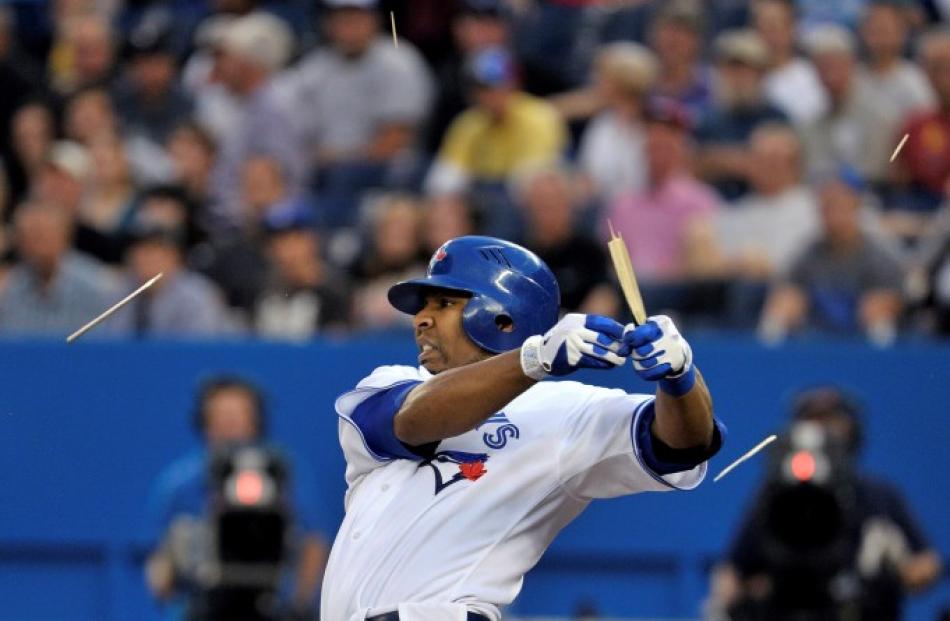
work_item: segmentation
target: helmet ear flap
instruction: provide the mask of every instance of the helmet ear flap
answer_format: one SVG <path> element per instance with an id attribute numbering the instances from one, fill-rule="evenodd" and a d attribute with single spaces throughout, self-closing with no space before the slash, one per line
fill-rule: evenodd
<path id="1" fill-rule="evenodd" d="M 517 340 L 513 318 L 499 302 L 483 294 L 475 293 L 468 301 L 463 311 L 462 321 L 464 330 L 471 340 L 483 349 L 495 353 L 499 353 L 516 347 L 521 343 L 511 345 Z"/>

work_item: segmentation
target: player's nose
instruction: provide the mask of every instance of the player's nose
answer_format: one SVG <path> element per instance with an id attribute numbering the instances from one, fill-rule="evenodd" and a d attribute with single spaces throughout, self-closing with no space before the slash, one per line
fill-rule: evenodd
<path id="1" fill-rule="evenodd" d="M 426 330 L 434 325 L 434 319 L 431 313 L 427 312 L 427 308 L 424 308 L 417 313 L 416 314 L 413 319 L 413 325 L 416 331 Z"/>

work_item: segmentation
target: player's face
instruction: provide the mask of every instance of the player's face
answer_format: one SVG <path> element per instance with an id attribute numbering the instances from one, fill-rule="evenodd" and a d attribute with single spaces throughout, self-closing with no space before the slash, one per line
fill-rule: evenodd
<path id="1" fill-rule="evenodd" d="M 456 294 L 436 290 L 426 295 L 424 307 L 414 316 L 415 339 L 420 351 L 418 362 L 433 374 L 449 369 L 466 365 L 489 357 L 491 354 L 478 347 L 465 333 L 462 326 L 462 311 L 469 298 Z"/>

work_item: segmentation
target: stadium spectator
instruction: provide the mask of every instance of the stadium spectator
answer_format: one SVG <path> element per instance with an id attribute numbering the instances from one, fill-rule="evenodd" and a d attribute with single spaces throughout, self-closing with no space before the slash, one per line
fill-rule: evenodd
<path id="1" fill-rule="evenodd" d="M 194 105 L 193 121 L 211 135 L 215 142 L 222 141 L 232 128 L 238 125 L 241 113 L 240 101 L 221 83 L 216 71 L 216 57 L 224 34 L 238 16 L 230 13 L 215 13 L 200 23 L 194 37 L 194 50 L 184 63 L 181 74 L 181 85 L 190 96 Z"/>
<path id="2" fill-rule="evenodd" d="M 53 88 L 62 96 L 69 96 L 79 90 L 92 86 L 107 87 L 115 77 L 116 65 L 116 38 L 107 16 L 99 12 L 87 11 L 59 18 L 57 38 L 52 47 L 48 61 L 48 68 Z"/>
<path id="3" fill-rule="evenodd" d="M 580 169 L 585 173 L 594 195 L 608 201 L 622 194 L 641 190 L 645 185 L 647 176 L 644 149 L 643 105 L 645 97 L 656 77 L 656 60 L 652 53 L 638 44 L 621 42 L 602 47 L 595 58 L 594 79 L 598 99 L 604 103 L 604 109 L 591 120 L 580 139 L 578 162 Z"/>
<path id="4" fill-rule="evenodd" d="M 202 447 L 175 460 L 162 471 L 153 483 L 148 502 L 146 534 L 152 547 L 146 564 L 145 579 L 150 592 L 157 600 L 173 604 L 173 610 L 184 619 L 211 618 L 243 618 L 257 621 L 283 619 L 312 619 L 329 547 L 318 526 L 318 503 L 306 466 L 280 449 L 283 465 L 290 477 L 287 497 L 290 525 L 287 541 L 290 549 L 290 564 L 286 583 L 277 595 L 280 601 L 261 603 L 242 596 L 240 588 L 222 588 L 212 601 L 207 585 L 195 584 L 203 577 L 194 575 L 194 559 L 212 560 L 201 554 L 214 545 L 205 538 L 210 529 L 211 498 L 215 491 L 210 484 L 209 473 L 213 457 L 233 447 L 277 448 L 267 439 L 268 414 L 263 393 L 253 382 L 237 376 L 224 375 L 208 378 L 199 389 L 196 400 L 195 429 L 201 438 Z M 175 546 L 186 542 L 189 562 L 176 564 Z M 230 610 L 230 614 L 208 612 L 204 607 L 212 603 Z M 267 614 L 261 609 L 277 603 L 277 614 Z M 254 559 L 260 551 L 254 549 L 249 555 Z M 198 521 L 204 528 L 191 528 Z M 192 569 L 192 575 L 185 575 L 184 569 Z"/>
<path id="5" fill-rule="evenodd" d="M 218 146 L 216 163 L 212 178 L 213 198 L 212 211 L 216 221 L 214 229 L 218 231 L 242 227 L 245 217 L 241 204 L 240 176 L 243 163 L 253 155 L 267 155 L 277 158 L 288 175 L 289 184 L 294 188 L 302 187 L 306 175 L 303 145 L 291 118 L 291 102 L 281 91 L 274 78 L 293 53 L 294 40 L 291 32 L 281 19 L 262 12 L 254 12 L 236 19 L 228 25 L 220 40 L 215 69 L 218 78 L 240 102 L 241 109 L 236 124 L 225 133 Z"/>
<path id="6" fill-rule="evenodd" d="M 694 177 L 689 166 L 691 151 L 689 114 L 683 106 L 670 99 L 655 99 L 648 105 L 647 120 L 646 151 L 649 175 L 646 188 L 639 192 L 621 196 L 609 206 L 606 216 L 628 244 L 638 277 L 644 283 L 679 281 L 688 277 L 687 239 L 691 228 L 700 225 L 701 221 L 712 217 L 719 208 L 719 200 L 714 190 Z"/>
<path id="7" fill-rule="evenodd" d="M 73 219 L 75 228 L 73 244 L 76 249 L 101 261 L 114 260 L 117 250 L 116 241 L 104 237 L 94 224 L 87 220 L 84 204 L 89 192 L 94 164 L 88 149 L 74 142 L 66 141 L 57 141 L 48 151 L 43 165 L 36 176 L 34 185 L 31 191 L 32 196 L 41 201 L 55 203 L 65 208 Z"/>
<path id="8" fill-rule="evenodd" d="M 464 60 L 483 50 L 494 47 L 506 47 L 511 43 L 510 11 L 504 0 L 463 0 L 452 22 L 453 50 L 435 66 L 436 89 L 435 102 L 427 124 L 425 144 L 427 153 L 436 153 L 447 129 L 455 118 L 466 109 L 468 102 Z"/>
<path id="9" fill-rule="evenodd" d="M 46 104 L 40 101 L 32 101 L 25 104 L 15 112 L 11 122 L 11 148 L 13 159 L 8 166 L 11 195 L 15 201 L 25 196 L 27 191 L 34 183 L 56 136 L 55 122 L 52 109 Z"/>
<path id="10" fill-rule="evenodd" d="M 127 70 L 116 86 L 115 93 L 116 108 L 123 123 L 124 131 L 149 140 L 157 146 L 165 143 L 174 128 L 187 119 L 192 114 L 192 102 L 179 83 L 177 61 L 173 48 L 172 32 L 173 24 L 169 22 L 170 15 L 159 10 L 146 13 L 129 35 L 126 45 L 126 56 Z"/>
<path id="11" fill-rule="evenodd" d="M 176 128 L 172 133 L 166 145 L 173 171 L 173 178 L 183 189 L 188 203 L 193 206 L 196 225 L 204 235 L 211 231 L 212 223 L 209 211 L 211 198 L 211 178 L 217 151 L 217 147 L 210 133 L 194 122 L 186 122 Z"/>
<path id="12" fill-rule="evenodd" d="M 323 257 L 320 239 L 314 228 L 314 218 L 312 210 L 300 205 L 289 205 L 268 213 L 263 224 L 265 231 L 268 257 L 272 268 L 272 273 L 256 305 L 254 319 L 256 334 L 264 339 L 303 341 L 328 331 L 338 332 L 348 327 L 351 313 L 350 303 L 352 292 L 348 278 L 327 263 Z"/>
<path id="13" fill-rule="evenodd" d="M 15 242 L 19 260 L 10 271 L 0 292 L 0 332 L 8 335 L 61 337 L 77 329 L 119 299 L 119 283 L 104 267 L 93 259 L 71 249 L 70 244 L 73 229 L 72 214 L 63 206 L 46 201 L 36 200 L 18 206 L 14 218 Z M 99 336 L 127 334 L 119 323 L 112 321 L 100 326 Z"/>
<path id="14" fill-rule="evenodd" d="M 919 593 L 939 579 L 943 561 L 925 535 L 899 489 L 893 483 L 868 473 L 858 463 L 864 440 L 864 408 L 855 396 L 833 385 L 819 385 L 796 394 L 792 407 L 790 428 L 782 437 L 811 439 L 805 454 L 817 452 L 823 457 L 824 481 L 816 475 L 806 489 L 775 475 L 766 480 L 743 517 L 723 560 L 713 570 L 707 618 L 743 621 L 789 621 L 793 619 L 901 619 L 905 596 Z M 849 586 L 843 591 L 840 586 L 845 580 Z M 795 552 L 787 551 L 794 540 Z"/>
<path id="15" fill-rule="evenodd" d="M 864 74 L 875 94 L 888 102 L 897 118 L 904 118 L 910 113 L 931 107 L 935 101 L 935 95 L 921 68 L 902 56 L 907 44 L 909 27 L 907 3 L 901 0 L 870 0 L 865 10 L 860 29 L 861 40 L 866 52 L 866 69 Z"/>
<path id="16" fill-rule="evenodd" d="M 746 191 L 750 165 L 749 136 L 762 123 L 787 121 L 786 115 L 766 101 L 763 86 L 763 79 L 769 63 L 768 49 L 759 36 L 750 30 L 734 30 L 721 33 L 715 40 L 717 86 L 713 107 L 701 121 L 695 132 L 699 145 L 696 166 L 699 177 L 716 187 L 725 200 L 735 200 Z"/>
<path id="17" fill-rule="evenodd" d="M 314 206 L 305 195 L 292 189 L 286 172 L 279 159 L 269 156 L 253 156 L 244 162 L 241 171 L 241 184 L 242 226 L 213 236 L 191 254 L 192 263 L 221 286 L 225 292 L 229 305 L 248 315 L 252 314 L 258 297 L 267 281 L 268 263 L 265 253 L 266 241 L 262 226 L 270 212 L 281 212 L 289 208 L 310 211 L 311 219 L 315 219 Z"/>
<path id="18" fill-rule="evenodd" d="M 502 184 L 521 167 L 555 160 L 560 156 L 567 138 L 563 122 L 550 104 L 518 90 L 513 57 L 503 48 L 491 48 L 478 53 L 467 62 L 470 93 L 475 104 L 460 115 L 450 127 L 426 181 L 428 193 L 447 193 L 463 191 L 473 184 Z"/>
<path id="19" fill-rule="evenodd" d="M 88 149 L 75 142 L 67 141 L 57 141 L 51 145 L 44 155 L 43 163 L 37 172 L 31 192 L 33 196 L 42 201 L 54 202 L 65 208 L 72 218 L 77 218 L 84 195 L 87 191 L 92 169 L 92 162 Z M 77 244 L 83 243 L 77 239 Z"/>
<path id="20" fill-rule="evenodd" d="M 685 107 L 694 120 L 703 116 L 712 103 L 712 80 L 710 71 L 702 62 L 703 38 L 703 16 L 700 4 L 691 0 L 671 0 L 662 4 L 651 24 L 649 37 L 651 46 L 657 54 L 659 69 L 653 94 L 673 98 Z"/>
<path id="21" fill-rule="evenodd" d="M 420 206 L 414 197 L 402 195 L 392 195 L 381 198 L 376 207 L 370 231 L 371 239 L 354 269 L 354 274 L 360 283 L 355 292 L 353 301 L 354 321 L 358 326 L 365 328 L 383 328 L 411 325 L 406 315 L 398 311 L 389 303 L 387 295 L 389 289 L 394 283 L 421 276 L 425 271 L 425 257 L 421 250 L 420 220 L 421 212 Z"/>
<path id="22" fill-rule="evenodd" d="M 185 267 L 183 250 L 187 232 L 187 210 L 182 203 L 155 200 L 144 202 L 138 211 L 130 232 L 131 240 L 126 256 L 128 279 L 127 290 L 130 292 L 159 273 L 164 276 L 137 298 L 116 317 L 137 337 L 179 337 L 206 338 L 230 334 L 236 331 L 221 294 L 213 282 Z"/>
<path id="23" fill-rule="evenodd" d="M 882 346 L 891 344 L 896 336 L 902 304 L 903 273 L 901 265 L 882 244 L 863 229 L 861 220 L 863 183 L 855 171 L 846 169 L 822 184 L 819 191 L 820 211 L 822 226 L 821 236 L 804 250 L 794 262 L 790 271 L 769 293 L 759 326 L 760 337 L 767 342 L 780 342 L 792 332 L 803 328 L 838 333 L 863 332 L 870 341 Z"/>
<path id="24" fill-rule="evenodd" d="M 844 164 L 857 169 L 861 175 L 876 185 L 884 184 L 889 178 L 888 160 L 893 150 L 897 119 L 886 98 L 878 96 L 862 73 L 858 69 L 854 37 L 851 33 L 836 26 L 826 25 L 812 31 L 806 39 L 806 49 L 817 69 L 829 102 L 828 110 L 816 121 L 805 129 L 804 136 L 809 173 L 819 177 L 831 174 Z"/>
<path id="25" fill-rule="evenodd" d="M 907 142 L 897 162 L 908 192 L 907 207 L 925 213 L 933 211 L 943 200 L 950 174 L 950 31 L 941 29 L 924 34 L 919 43 L 919 61 L 926 73 L 937 99 L 936 104 L 932 109 L 919 111 L 906 119 L 899 135 L 908 135 Z M 917 228 L 922 229 L 927 221 L 923 218 Z"/>
<path id="26" fill-rule="evenodd" d="M 474 216 L 463 195 L 455 194 L 443 194 L 430 197 L 425 202 L 422 220 L 422 233 L 423 255 L 430 256 L 443 244 L 451 239 L 462 236 L 476 234 L 476 225 Z"/>
<path id="27" fill-rule="evenodd" d="M 305 136 L 308 152 L 315 155 L 321 224 L 331 227 L 352 226 L 357 222 L 360 194 L 365 189 L 405 181 L 399 178 L 423 127 L 433 97 L 431 76 L 420 54 L 405 40 L 397 47 L 381 33 L 376 0 L 325 0 L 328 10 L 325 19 L 329 45 L 313 52 L 302 60 L 291 80 L 296 100 L 295 120 Z"/>
<path id="28" fill-rule="evenodd" d="M 580 209 L 577 205 L 580 192 L 571 172 L 561 167 L 549 166 L 521 172 L 515 182 L 518 203 L 527 222 L 525 246 L 535 252 L 551 268 L 560 286 L 561 308 L 567 312 L 579 312 L 617 316 L 620 310 L 619 301 L 609 280 L 605 245 L 594 241 L 582 233 L 579 226 Z"/>
<path id="29" fill-rule="evenodd" d="M 92 139 L 89 151 L 91 172 L 87 191 L 80 205 L 77 217 L 79 223 L 90 237 L 95 239 L 96 248 L 89 251 L 109 264 L 120 263 L 123 257 L 126 231 L 131 221 L 135 195 L 135 186 L 124 144 L 114 134 L 104 134 Z"/>
<path id="30" fill-rule="evenodd" d="M 818 118 L 827 105 L 825 95 L 814 67 L 808 60 L 798 55 L 796 48 L 797 34 L 795 0 L 755 0 L 752 4 L 752 23 L 756 31 L 768 47 L 771 63 L 763 84 L 768 100 L 784 112 L 798 126 L 806 126 Z"/>
<path id="31" fill-rule="evenodd" d="M 817 199 L 802 180 L 803 156 L 800 140 L 789 126 L 766 124 L 755 130 L 750 139 L 750 159 L 749 178 L 751 191 L 729 209 L 719 211 L 712 223 L 717 256 L 706 259 L 702 262 L 712 266 L 722 261 L 727 275 L 755 281 L 765 281 L 789 270 L 792 263 L 820 231 Z"/>
<path id="32" fill-rule="evenodd" d="M 65 103 L 63 127 L 66 138 L 88 146 L 95 137 L 105 134 L 113 134 L 120 131 L 119 120 L 116 113 L 113 99 L 109 90 L 100 86 L 90 86 L 76 91 Z"/>

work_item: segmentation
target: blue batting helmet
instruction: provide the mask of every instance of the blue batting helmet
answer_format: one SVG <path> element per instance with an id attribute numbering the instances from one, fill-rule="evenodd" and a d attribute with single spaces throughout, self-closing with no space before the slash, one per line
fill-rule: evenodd
<path id="1" fill-rule="evenodd" d="M 426 277 L 397 283 L 388 292 L 389 301 L 397 310 L 414 315 L 424 307 L 426 289 L 437 288 L 469 294 L 470 298 L 463 310 L 462 320 L 463 328 L 471 340 L 484 349 L 496 353 L 516 349 L 530 336 L 544 333 L 557 322 L 560 300 L 559 287 L 553 274 L 546 264 L 534 253 L 516 244 L 496 238 L 480 236 L 465 236 L 448 241 L 436 251 L 430 261 Z M 512 329 L 504 330 L 510 324 Z"/>

